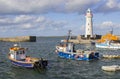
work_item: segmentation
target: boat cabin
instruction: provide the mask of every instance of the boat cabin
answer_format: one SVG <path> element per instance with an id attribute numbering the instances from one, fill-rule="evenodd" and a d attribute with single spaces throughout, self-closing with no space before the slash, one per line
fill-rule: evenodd
<path id="1" fill-rule="evenodd" d="M 69 42 L 65 43 L 60 43 L 57 47 L 56 45 L 56 49 L 59 51 L 66 52 L 75 52 L 75 46 L 72 42 Z"/>
<path id="2" fill-rule="evenodd" d="M 26 49 L 24 48 L 22 48 L 18 46 L 14 45 L 14 47 L 11 47 L 10 50 L 9 55 L 12 59 L 19 60 L 24 60 L 26 57 L 26 51 L 25 53 Z"/>
<path id="3" fill-rule="evenodd" d="M 74 47 L 75 47 L 73 43 L 69 42 L 67 45 L 66 51 L 67 50 L 69 52 L 74 52 Z"/>

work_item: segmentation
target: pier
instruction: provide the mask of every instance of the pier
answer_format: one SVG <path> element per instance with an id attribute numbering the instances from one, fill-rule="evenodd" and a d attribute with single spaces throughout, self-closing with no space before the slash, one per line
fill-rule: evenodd
<path id="1" fill-rule="evenodd" d="M 83 35 L 79 35 L 77 36 L 76 37 L 76 38 L 68 40 L 70 41 L 68 42 L 72 42 L 76 44 L 89 44 L 93 42 L 95 42 L 100 39 L 101 39 L 101 35 L 97 35 L 93 38 L 84 38 L 84 36 Z"/>
<path id="2" fill-rule="evenodd" d="M 15 42 L 36 42 L 36 36 L 19 36 L 17 37 L 10 37 L 4 38 L 0 38 L 0 41 L 4 41 Z"/>
<path id="3" fill-rule="evenodd" d="M 83 35 L 79 35 L 77 36 L 76 37 L 76 38 L 68 40 L 70 41 L 68 42 L 72 42 L 76 44 L 89 44 L 94 43 L 99 40 L 101 39 L 102 35 L 97 35 L 93 38 L 86 38 L 88 39 L 83 38 Z M 120 35 L 115 35 L 118 37 L 118 41 L 120 41 Z"/>

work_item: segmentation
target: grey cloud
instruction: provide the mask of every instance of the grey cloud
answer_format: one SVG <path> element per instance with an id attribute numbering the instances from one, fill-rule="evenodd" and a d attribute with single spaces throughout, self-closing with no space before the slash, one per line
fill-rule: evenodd
<path id="1" fill-rule="evenodd" d="M 64 10 L 67 10 L 69 12 L 75 12 L 84 13 L 86 10 L 87 9 L 94 6 L 98 3 L 99 3 L 100 0 L 68 0 L 68 1 L 65 6 L 66 9 Z"/>
<path id="2" fill-rule="evenodd" d="M 0 13 L 3 14 L 25 14 L 40 13 L 46 13 L 53 10 L 54 11 L 55 10 L 59 10 L 59 5 L 60 5 L 65 1 L 63 0 L 0 0 Z"/>
<path id="3" fill-rule="evenodd" d="M 95 11 L 97 12 L 104 13 L 110 13 L 120 11 L 120 1 L 118 0 L 102 0 L 100 5 L 99 6 L 98 5 L 96 9 L 95 7 Z"/>
<path id="4" fill-rule="evenodd" d="M 97 12 L 103 12 L 101 13 L 108 12 L 119 11 L 120 9 L 120 1 L 118 0 L 0 0 L 0 14 L 34 14 L 38 13 L 36 14 L 45 13 L 55 12 L 60 13 L 83 13 L 85 12 L 87 8 L 91 8 L 95 10 Z"/>

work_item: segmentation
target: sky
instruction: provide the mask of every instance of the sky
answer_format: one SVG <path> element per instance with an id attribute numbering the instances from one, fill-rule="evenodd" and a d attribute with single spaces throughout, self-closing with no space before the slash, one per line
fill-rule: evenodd
<path id="1" fill-rule="evenodd" d="M 93 33 L 98 35 L 103 34 L 101 35 L 108 33 L 109 31 L 113 29 L 113 33 L 116 35 L 120 35 L 120 0 L 0 0 L 0 37 L 5 37 L 24 36 L 62 36 L 67 35 L 68 30 L 72 30 L 72 34 L 75 35 L 84 35 L 85 33 L 85 28 L 86 19 L 85 17 L 86 11 L 89 7 L 92 11 L 93 15 Z"/>

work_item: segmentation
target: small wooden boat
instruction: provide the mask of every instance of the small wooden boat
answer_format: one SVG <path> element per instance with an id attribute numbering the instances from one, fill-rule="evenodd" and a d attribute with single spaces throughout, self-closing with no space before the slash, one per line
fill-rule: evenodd
<path id="1" fill-rule="evenodd" d="M 69 33 L 67 41 L 64 43 L 59 43 L 61 44 L 56 46 L 56 51 L 59 57 L 65 58 L 68 59 L 81 60 L 89 60 L 98 59 L 99 57 L 99 53 L 94 51 L 88 50 L 78 50 L 80 49 L 76 50 L 75 49 L 75 44 L 74 44 L 71 42 L 69 42 L 70 36 L 71 38 L 70 33 L 72 31 L 69 31 Z"/>
<path id="2" fill-rule="evenodd" d="M 116 71 L 120 70 L 120 66 L 118 65 L 113 65 L 109 66 L 102 66 L 101 69 L 105 71 Z"/>
<path id="3" fill-rule="evenodd" d="M 40 58 L 36 58 L 28 56 L 26 56 L 26 50 L 28 49 L 24 48 L 23 48 L 19 46 L 16 44 L 14 46 L 10 48 L 9 56 L 8 57 L 9 59 L 12 63 L 13 64 L 17 66 L 28 68 L 46 68 L 46 67 L 48 63 L 48 61 L 44 59 Z"/>

